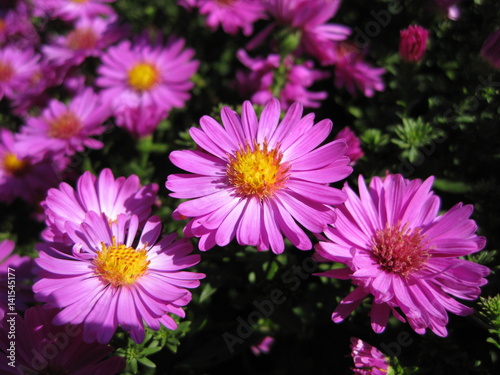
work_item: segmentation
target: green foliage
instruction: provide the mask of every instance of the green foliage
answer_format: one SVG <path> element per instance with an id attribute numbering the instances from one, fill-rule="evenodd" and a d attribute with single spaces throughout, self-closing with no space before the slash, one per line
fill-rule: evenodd
<path id="1" fill-rule="evenodd" d="M 479 305 L 481 306 L 480 314 L 487 318 L 490 327 L 489 330 L 491 336 L 487 338 L 487 342 L 493 344 L 496 348 L 500 350 L 500 295 L 497 294 L 496 296 L 486 298 L 480 297 Z"/>

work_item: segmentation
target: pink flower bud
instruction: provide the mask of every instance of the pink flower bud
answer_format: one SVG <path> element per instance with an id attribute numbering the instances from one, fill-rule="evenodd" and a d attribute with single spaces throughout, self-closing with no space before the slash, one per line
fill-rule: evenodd
<path id="1" fill-rule="evenodd" d="M 405 30 L 401 30 L 400 34 L 399 53 L 400 57 L 405 60 L 411 62 L 416 62 L 421 61 L 426 50 L 427 43 L 429 32 L 422 27 L 418 26 L 411 25 Z"/>

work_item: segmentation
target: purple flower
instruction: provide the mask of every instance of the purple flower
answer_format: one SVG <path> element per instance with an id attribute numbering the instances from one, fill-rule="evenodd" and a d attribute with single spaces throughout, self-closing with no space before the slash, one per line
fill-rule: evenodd
<path id="1" fill-rule="evenodd" d="M 411 62 L 416 62 L 421 61 L 425 53 L 427 47 L 427 43 L 429 34 L 428 30 L 420 26 L 416 25 L 411 25 L 406 29 L 400 31 L 399 52 L 400 57 L 404 60 Z"/>
<path id="2" fill-rule="evenodd" d="M 113 8 L 106 4 L 116 1 L 114 0 L 32 0 L 35 8 L 36 15 L 43 17 L 59 18 L 65 21 L 72 21 L 81 18 L 98 18 L 95 16 L 111 16 L 115 15 Z"/>
<path id="3" fill-rule="evenodd" d="M 110 105 L 119 125 L 131 130 L 133 135 L 138 136 L 145 135 L 151 132 L 155 122 L 167 117 L 169 111 L 173 108 L 181 108 L 190 97 L 189 90 L 194 86 L 190 79 L 198 69 L 199 61 L 193 60 L 194 50 L 188 48 L 184 50 L 184 40 L 172 38 L 164 46 L 159 39 L 153 45 L 147 37 L 142 37 L 133 44 L 128 41 L 123 41 L 116 46 L 110 47 L 102 57 L 102 64 L 98 69 L 98 76 L 96 83 L 102 90 L 103 100 Z M 140 127 L 136 120 L 139 116 L 143 117 L 143 126 Z"/>
<path id="4" fill-rule="evenodd" d="M 30 19 L 31 15 L 28 8 L 28 3 L 17 1 L 14 7 L 6 10 L 0 9 L 0 46 L 9 44 L 21 49 L 33 47 L 39 43 L 39 36 L 37 31 Z"/>
<path id="5" fill-rule="evenodd" d="M 139 179 L 136 175 L 114 178 L 112 171 L 107 168 L 102 170 L 97 178 L 87 170 L 76 182 L 76 190 L 63 181 L 57 189 L 53 188 L 48 191 L 46 199 L 41 204 L 45 211 L 47 228 L 43 233 L 43 238 L 48 241 L 72 243 L 66 234 L 66 222 L 70 222 L 79 226 L 84 220 L 86 215 L 90 210 L 104 215 L 111 221 L 115 221 L 121 213 L 129 218 L 133 215 L 137 215 L 141 226 L 150 215 L 152 207 L 157 197 L 158 184 L 150 184 L 141 187 Z"/>
<path id="6" fill-rule="evenodd" d="M 119 214 L 115 221 L 110 221 L 107 216 L 90 211 L 81 225 L 67 220 L 65 227 L 68 235 L 74 244 L 72 252 L 68 252 L 65 245 L 54 243 L 38 243 L 39 257 L 35 261 L 40 268 L 39 279 L 33 286 L 36 299 L 49 305 L 62 309 L 54 318 L 54 324 L 83 324 L 83 341 L 90 342 L 96 340 L 100 343 L 108 343 L 119 325 L 130 334 L 135 343 L 141 343 L 145 338 L 144 324 L 155 331 L 163 325 L 170 329 L 177 329 L 177 324 L 169 314 L 185 317 L 183 308 L 191 301 L 191 293 L 185 288 L 196 288 L 205 274 L 181 271 L 199 262 L 200 256 L 190 254 L 193 248 L 187 239 L 175 241 L 176 233 L 160 238 L 162 227 L 158 216 L 149 217 L 143 228 L 139 229 L 139 218 L 135 215 Z M 134 238 L 142 232 L 138 241 Z"/>
<path id="7" fill-rule="evenodd" d="M 111 346 L 94 343 L 90 344 L 83 342 L 82 327 L 68 324 L 64 325 L 57 325 L 51 322 L 58 311 L 54 309 L 47 310 L 40 306 L 35 306 L 25 311 L 24 318 L 19 315 L 15 317 L 16 337 L 17 343 L 15 347 L 15 367 L 8 364 L 12 361 L 7 357 L 12 354 L 9 350 L 12 341 L 8 339 L 10 323 L 5 319 L 0 326 L 0 349 L 5 355 L 0 356 L 0 371 L 4 374 L 35 374 L 112 375 L 121 373 L 125 368 L 125 358 L 117 356 L 109 357 L 113 350 Z"/>
<path id="8" fill-rule="evenodd" d="M 327 184 L 347 177 L 353 171 L 346 156 L 347 144 L 342 140 L 334 141 L 317 148 L 328 136 L 332 128 L 331 120 L 323 120 L 315 125 L 313 113 L 302 117 L 302 105 L 295 103 L 290 106 L 284 118 L 280 121 L 280 105 L 276 98 L 265 105 L 259 120 L 251 103 L 247 101 L 243 103 L 241 117 L 227 106 L 221 110 L 222 126 L 211 117 L 205 116 L 200 119 L 201 128 L 191 128 L 189 133 L 202 150 L 173 151 L 170 155 L 171 163 L 193 174 L 175 174 L 168 176 L 166 187 L 173 192 L 170 196 L 181 199 L 195 198 L 182 203 L 174 212 L 174 218 L 193 218 L 184 229 L 185 235 L 200 237 L 199 248 L 206 251 L 216 245 L 225 246 L 236 236 L 238 244 L 256 246 L 259 251 L 272 249 L 273 253 L 282 253 L 284 249 L 283 234 L 297 248 L 308 251 L 312 246 L 311 241 L 297 222 L 313 233 L 320 233 L 336 218 L 332 206 L 344 202 L 345 194 Z"/>
<path id="9" fill-rule="evenodd" d="M 215 30 L 220 26 L 226 33 L 234 35 L 241 29 L 244 35 L 251 35 L 253 31 L 253 25 L 257 20 L 265 18 L 265 7 L 260 0 L 198 0 L 196 4 L 201 14 L 206 16 L 206 24 L 210 29 Z"/>
<path id="10" fill-rule="evenodd" d="M 350 165 L 355 165 L 360 158 L 364 156 L 364 152 L 361 148 L 361 144 L 360 140 L 356 135 L 349 127 L 345 127 L 338 133 L 335 139 L 343 139 L 347 142 L 348 148 L 346 154 L 351 160 Z"/>
<path id="11" fill-rule="evenodd" d="M 14 134 L 7 129 L 0 129 L 0 202 L 10 203 L 16 198 L 20 198 L 32 203 L 40 201 L 48 189 L 56 185 L 59 181 L 59 174 L 64 167 L 65 160 L 56 160 L 48 157 L 41 159 L 29 149 L 21 146 L 19 142 L 15 140 Z"/>
<path id="12" fill-rule="evenodd" d="M 101 18 L 88 18 L 82 17 L 76 21 L 73 28 L 68 34 L 54 38 L 52 44 L 42 46 L 42 51 L 46 59 L 49 63 L 58 67 L 68 68 L 80 65 L 87 57 L 101 57 L 103 50 L 123 37 L 127 34 L 127 30 L 117 24 L 117 17 Z"/>
<path id="13" fill-rule="evenodd" d="M 312 61 L 306 61 L 301 64 L 295 63 L 292 57 L 288 55 L 282 62 L 280 56 L 276 54 L 271 54 L 265 58 L 252 58 L 243 50 L 239 50 L 237 54 L 240 61 L 252 71 L 248 72 L 239 71 L 236 76 L 239 90 L 243 96 L 251 95 L 251 99 L 253 103 L 263 105 L 273 98 L 273 92 L 280 91 L 277 95 L 284 110 L 288 109 L 291 104 L 298 102 L 302 104 L 306 107 L 320 107 L 320 101 L 327 97 L 327 92 L 314 92 L 308 90 L 316 81 L 328 77 L 328 73 L 318 70 L 313 69 L 314 65 Z M 282 82 L 282 86 L 275 90 L 274 86 L 278 80 Z M 280 70 L 281 64 L 285 68 Z"/>
<path id="14" fill-rule="evenodd" d="M 440 336 L 447 336 L 448 311 L 460 315 L 469 315 L 474 310 L 454 300 L 450 295 L 469 300 L 477 298 L 480 293 L 480 287 L 488 282 L 483 278 L 490 273 L 487 267 L 460 258 L 481 250 L 485 245 L 485 239 L 476 235 L 477 225 L 469 218 L 474 208 L 470 205 L 457 204 L 447 212 L 438 216 L 440 201 L 431 190 L 433 177 L 424 180 L 406 180 L 400 175 L 388 175 L 383 179 L 374 176 L 368 190 L 362 176 L 358 177 L 359 198 L 347 184 L 343 190 L 348 196 L 347 202 L 338 207 L 338 216 L 334 226 L 325 231 L 328 240 L 321 242 L 315 247 L 320 259 L 346 264 L 346 268 L 334 269 L 317 275 L 350 280 L 357 286 L 337 307 L 331 317 L 334 322 L 342 322 L 367 296 L 372 295 L 371 324 L 375 332 L 380 333 L 385 329 L 390 313 L 402 321 L 406 320 L 417 333 L 424 334 L 427 327 Z"/>
<path id="15" fill-rule="evenodd" d="M 360 339 L 351 336 L 351 354 L 354 364 L 354 368 L 351 368 L 353 374 L 370 375 L 385 375 L 390 373 L 389 359 L 381 352 L 376 348 Z"/>
<path id="16" fill-rule="evenodd" d="M 40 56 L 34 52 L 31 48 L 24 49 L 22 50 L 8 45 L 0 49 L 0 100 L 4 97 L 10 98 L 14 97 L 15 93 L 23 90 L 29 86 L 31 78 L 37 69 Z"/>
<path id="17" fill-rule="evenodd" d="M 77 152 L 83 151 L 85 147 L 96 149 L 103 148 L 102 142 L 90 137 L 102 134 L 106 129 L 103 123 L 110 115 L 107 105 L 103 103 L 99 95 L 96 94 L 88 87 L 67 104 L 54 99 L 50 101 L 39 117 L 28 117 L 26 123 L 22 128 L 18 138 L 21 146 L 30 149 L 32 153 L 38 154 L 42 158 L 49 154 L 61 154 L 70 156 Z"/>
<path id="18" fill-rule="evenodd" d="M 487 38 L 480 52 L 481 57 L 492 65 L 495 69 L 500 69 L 500 29 L 499 29 L 492 32 Z"/>

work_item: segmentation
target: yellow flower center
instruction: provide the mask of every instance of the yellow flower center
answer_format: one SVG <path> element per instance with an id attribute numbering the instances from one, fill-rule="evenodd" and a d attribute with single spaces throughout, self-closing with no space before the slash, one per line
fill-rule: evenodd
<path id="1" fill-rule="evenodd" d="M 136 249 L 131 247 L 127 247 L 123 244 L 117 244 L 114 236 L 111 245 L 106 245 L 101 242 L 101 250 L 97 252 L 97 255 L 93 261 L 95 268 L 95 274 L 99 276 L 105 281 L 115 286 L 130 285 L 134 283 L 137 279 L 145 274 L 148 269 L 150 262 L 147 258 L 146 244 L 144 249 Z"/>
<path id="2" fill-rule="evenodd" d="M 255 141 L 252 149 L 248 144 L 244 148 L 242 147 L 233 155 L 229 155 L 227 169 L 226 171 L 230 184 L 234 186 L 237 192 L 246 196 L 250 195 L 257 196 L 261 199 L 272 196 L 274 192 L 284 187 L 289 176 L 288 173 L 290 167 L 288 163 L 281 163 L 282 155 L 278 147 L 269 151 L 267 141 L 264 142 L 262 149 L 260 144 Z"/>
<path id="3" fill-rule="evenodd" d="M 421 234 L 420 228 L 411 229 L 405 224 L 402 228 L 399 223 L 393 226 L 387 225 L 385 229 L 379 230 L 372 239 L 373 243 L 372 247 L 373 253 L 379 264 L 384 270 L 406 277 L 413 271 L 417 271 L 426 263 L 430 256 L 429 252 L 428 243 L 425 239 L 425 235 Z"/>
<path id="4" fill-rule="evenodd" d="M 15 71 L 11 63 L 9 62 L 1 62 L 0 60 L 0 82 L 8 82 L 14 75 Z"/>
<path id="5" fill-rule="evenodd" d="M 77 29 L 70 32 L 67 37 L 66 42 L 69 49 L 76 50 L 85 50 L 94 48 L 97 45 L 98 37 L 94 31 L 90 28 L 83 28 L 81 29 Z"/>
<path id="6" fill-rule="evenodd" d="M 7 153 L 3 159 L 3 166 L 5 171 L 11 175 L 18 177 L 26 173 L 30 167 L 30 163 L 28 161 L 20 159 L 13 153 Z"/>
<path id="7" fill-rule="evenodd" d="M 49 123 L 49 130 L 48 135 L 53 138 L 68 139 L 74 136 L 79 132 L 82 127 L 82 125 L 79 119 L 73 112 L 67 111 L 58 118 L 50 122 Z"/>
<path id="8" fill-rule="evenodd" d="M 128 72 L 128 82 L 131 87 L 138 91 L 145 91 L 149 90 L 156 85 L 159 81 L 159 73 L 157 69 L 154 65 L 147 63 L 137 63 Z"/>

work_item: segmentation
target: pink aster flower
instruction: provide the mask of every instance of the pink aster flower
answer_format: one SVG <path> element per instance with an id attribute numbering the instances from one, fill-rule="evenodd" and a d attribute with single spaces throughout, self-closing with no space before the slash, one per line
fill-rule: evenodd
<path id="1" fill-rule="evenodd" d="M 385 85 L 381 76 L 386 72 L 384 68 L 377 68 L 364 61 L 362 54 L 356 49 L 344 46 L 349 44 L 341 43 L 336 46 L 338 52 L 336 57 L 334 82 L 336 88 L 344 87 L 351 95 L 355 96 L 358 89 L 367 97 L 372 97 L 376 91 L 384 91 Z"/>
<path id="2" fill-rule="evenodd" d="M 86 343 L 96 340 L 100 343 L 108 343 L 119 325 L 131 334 L 132 339 L 138 344 L 145 338 L 144 323 L 153 330 L 158 330 L 161 324 L 170 329 L 177 329 L 177 324 L 169 314 L 185 317 L 183 308 L 191 301 L 191 293 L 185 288 L 196 288 L 205 275 L 181 270 L 199 263 L 200 256 L 191 254 L 193 248 L 187 238 L 175 241 L 176 233 L 159 239 L 161 231 L 160 217 L 154 216 L 148 219 L 137 243 L 135 238 L 139 228 L 139 220 L 135 214 L 130 218 L 121 213 L 115 221 L 110 222 L 106 216 L 90 211 L 81 226 L 68 221 L 65 226 L 69 236 L 75 244 L 72 253 L 68 254 L 60 245 L 43 243 L 37 245 L 41 255 L 35 261 L 40 268 L 39 279 L 33 286 L 36 299 L 62 309 L 53 320 L 54 324 L 83 324 L 83 338 Z"/>
<path id="3" fill-rule="evenodd" d="M 36 70 L 40 56 L 31 49 L 29 48 L 23 50 L 10 46 L 6 46 L 1 48 L 0 49 L 0 100 L 4 97 L 11 98 L 18 92 L 20 92 L 29 86 L 30 78 Z"/>
<path id="4" fill-rule="evenodd" d="M 96 149 L 103 148 L 102 142 L 90 137 L 102 134 L 107 128 L 102 124 L 110 115 L 109 108 L 102 101 L 99 95 L 95 94 L 92 89 L 88 88 L 76 96 L 67 105 L 55 99 L 50 101 L 39 117 L 28 117 L 18 137 L 20 145 L 43 157 L 47 154 L 61 154 L 70 156 L 77 152 L 83 151 L 86 147 Z"/>
<path id="5" fill-rule="evenodd" d="M 18 48 L 23 49 L 33 47 L 39 43 L 39 36 L 37 31 L 30 19 L 31 15 L 28 9 L 28 4 L 18 1 L 13 8 L 0 9 L 0 46 L 9 44 L 14 45 Z"/>
<path id="6" fill-rule="evenodd" d="M 421 61 L 425 53 L 427 46 L 429 31 L 422 27 L 417 25 L 411 25 L 406 29 L 400 31 L 399 52 L 399 56 L 404 60 L 411 62 L 416 62 Z"/>
<path id="7" fill-rule="evenodd" d="M 500 29 L 499 29 L 492 32 L 487 38 L 480 52 L 481 57 L 489 63 L 496 69 L 500 69 Z"/>
<path id="8" fill-rule="evenodd" d="M 364 156 L 364 152 L 361 148 L 361 144 L 360 140 L 356 135 L 349 127 L 345 127 L 338 133 L 335 139 L 343 139 L 347 142 L 348 148 L 346 154 L 351 160 L 350 165 L 355 165 L 360 158 Z"/>
<path id="9" fill-rule="evenodd" d="M 42 51 L 47 61 L 54 65 L 66 68 L 80 65 L 87 57 L 101 57 L 103 50 L 123 37 L 127 34 L 127 30 L 117 24 L 116 17 L 105 18 L 97 17 L 95 18 L 81 18 L 75 22 L 73 29 L 67 35 L 55 37 L 52 44 L 42 46 Z"/>
<path id="10" fill-rule="evenodd" d="M 76 19 L 84 17 L 91 18 L 99 18 L 95 16 L 110 16 L 115 15 L 113 8 L 107 4 L 116 1 L 114 0 L 32 0 L 35 8 L 36 15 L 44 17 L 48 17 L 59 18 L 66 21 L 72 21 Z"/>
<path id="11" fill-rule="evenodd" d="M 87 212 L 92 211 L 103 214 L 111 221 L 115 221 L 121 213 L 130 218 L 133 214 L 137 216 L 141 225 L 146 221 L 157 198 L 158 184 L 150 184 L 141 187 L 139 179 L 136 175 L 115 178 L 111 170 L 107 168 L 102 170 L 97 178 L 87 170 L 76 182 L 76 190 L 65 182 L 61 183 L 58 188 L 53 188 L 48 191 L 46 198 L 41 204 L 45 211 L 47 228 L 43 233 L 43 238 L 48 241 L 72 243 L 66 234 L 66 222 L 71 222 L 76 225 L 80 225 L 84 220 Z"/>
<path id="12" fill-rule="evenodd" d="M 316 58 L 324 65 L 329 65 L 335 60 L 335 43 L 344 40 L 350 35 L 351 31 L 350 27 L 326 22 L 334 17 L 338 10 L 341 0 L 266 0 L 268 10 L 276 20 L 278 24 L 291 26 L 299 31 L 301 36 L 300 45 L 305 51 Z"/>
<path id="13" fill-rule="evenodd" d="M 15 246 L 14 242 L 10 240 L 2 240 L 0 244 L 0 322 L 6 313 L 15 313 L 19 311 L 24 311 L 29 303 L 35 303 L 30 283 L 34 276 L 32 272 L 33 262 L 32 258 L 28 256 L 20 256 L 17 254 L 12 254 Z"/>
<path id="14" fill-rule="evenodd" d="M 180 204 L 174 212 L 176 218 L 193 218 L 184 229 L 186 235 L 200 237 L 199 248 L 206 251 L 216 245 L 225 246 L 236 236 L 238 244 L 256 246 L 259 251 L 271 249 L 276 253 L 282 253 L 284 249 L 283 234 L 297 249 L 308 250 L 312 245 L 310 239 L 297 223 L 313 233 L 319 233 L 336 219 L 332 206 L 344 202 L 345 194 L 327 184 L 346 178 L 353 170 L 348 166 L 349 160 L 345 155 L 347 146 L 344 140 L 334 141 L 317 148 L 328 136 L 332 128 L 331 120 L 323 120 L 315 125 L 313 113 L 302 117 L 302 105 L 294 103 L 280 122 L 280 102 L 275 98 L 265 105 L 259 120 L 250 102 L 243 102 L 241 117 L 227 106 L 221 110 L 222 126 L 211 117 L 205 116 L 200 119 L 201 129 L 190 128 L 191 136 L 202 150 L 172 151 L 169 159 L 178 167 L 193 174 L 175 174 L 168 176 L 166 187 L 172 191 L 170 195 L 175 198 L 195 198 Z"/>
<path id="15" fill-rule="evenodd" d="M 5 355 L 0 356 L 0 370 L 2 374 L 34 374 L 111 375 L 122 373 L 125 368 L 125 361 L 124 357 L 114 356 L 110 357 L 113 351 L 111 346 L 94 343 L 90 344 L 84 342 L 82 336 L 82 327 L 73 325 L 56 325 L 51 322 L 58 311 L 54 309 L 48 310 L 38 305 L 27 310 L 23 317 L 15 316 L 16 337 L 17 343 L 11 350 L 11 342 L 8 338 L 10 324 L 8 315 L 0 326 L 0 349 Z M 14 367 L 8 364 L 12 361 L 16 362 Z"/>
<path id="16" fill-rule="evenodd" d="M 323 91 L 319 92 L 315 92 L 307 90 L 317 81 L 323 79 L 329 76 L 329 73 L 314 69 L 314 64 L 311 60 L 300 64 L 295 63 L 292 57 L 288 56 L 282 61 L 280 56 L 276 54 L 271 54 L 264 58 L 259 57 L 255 58 L 251 58 L 244 50 L 239 50 L 237 54 L 238 59 L 247 67 L 251 70 L 247 72 L 238 71 L 236 75 L 237 83 L 240 93 L 244 96 L 251 95 L 251 99 L 254 104 L 264 105 L 274 96 L 273 93 L 279 98 L 282 108 L 286 110 L 293 102 L 298 102 L 307 107 L 315 108 L 320 106 L 320 101 L 327 97 L 327 93 Z M 276 82 L 281 82 L 282 87 L 276 87 Z M 279 69 L 282 64 L 285 69 Z"/>
<path id="17" fill-rule="evenodd" d="M 457 20 L 459 19 L 461 15 L 461 11 L 457 4 L 462 0 L 434 0 L 438 8 L 444 13 L 445 13 L 448 18 L 452 20 Z"/>
<path id="18" fill-rule="evenodd" d="M 380 351 L 376 348 L 360 339 L 351 336 L 351 354 L 354 364 L 354 368 L 352 368 L 353 374 L 370 375 L 385 375 L 390 373 L 389 359 Z"/>
<path id="19" fill-rule="evenodd" d="M 226 33 L 234 35 L 241 29 L 244 35 L 251 35 L 253 31 L 253 25 L 257 20 L 265 18 L 265 6 L 261 1 L 257 0 L 198 0 L 197 5 L 201 14 L 206 16 L 206 24 L 210 29 L 215 30 L 220 26 Z"/>
<path id="20" fill-rule="evenodd" d="M 368 190 L 362 177 L 359 177 L 359 198 L 347 184 L 343 190 L 348 196 L 347 202 L 338 207 L 338 216 L 334 227 L 330 227 L 325 233 L 329 241 L 320 242 L 316 247 L 319 257 L 325 260 L 344 263 L 346 268 L 327 271 L 317 275 L 350 280 L 357 286 L 337 307 L 332 316 L 334 322 L 342 322 L 367 296 L 372 295 L 371 324 L 375 332 L 380 333 L 385 329 L 390 313 L 403 322 L 405 318 L 417 333 L 424 334 L 427 327 L 440 336 L 447 336 L 448 311 L 458 315 L 472 314 L 472 309 L 456 301 L 452 296 L 471 301 L 479 296 L 481 286 L 488 282 L 483 278 L 490 273 L 487 267 L 459 258 L 480 250 L 485 246 L 485 239 L 474 234 L 478 226 L 469 218 L 474 208 L 470 205 L 457 204 L 447 212 L 438 216 L 440 200 L 431 190 L 433 177 L 424 180 L 406 180 L 400 175 L 388 175 L 383 179 L 374 176 Z"/>
<path id="21" fill-rule="evenodd" d="M 195 51 L 184 47 L 184 39 L 171 38 L 164 46 L 159 39 L 154 45 L 144 36 L 133 44 L 128 41 L 123 41 L 116 46 L 110 47 L 102 57 L 102 64 L 98 69 L 98 76 L 96 83 L 102 90 L 103 100 L 109 103 L 117 120 L 117 125 L 130 129 L 138 126 L 127 121 L 127 119 L 135 120 L 134 116 L 129 116 L 123 111 L 135 111 L 139 106 L 143 117 L 166 117 L 168 112 L 173 108 L 181 108 L 190 97 L 189 91 L 193 86 L 191 78 L 197 70 L 199 62 L 192 59 Z M 149 116 L 144 111 L 150 109 L 154 112 Z M 136 130 L 139 135 L 142 130 Z M 162 116 L 157 116 L 159 111 Z"/>
<path id="22" fill-rule="evenodd" d="M 21 146 L 14 136 L 12 132 L 5 128 L 0 130 L 0 201 L 10 204 L 16 198 L 20 198 L 28 202 L 33 203 L 39 201 L 49 188 L 55 186 L 59 181 L 59 174 L 64 167 L 63 162 L 48 157 L 41 159 L 29 149 Z"/>

